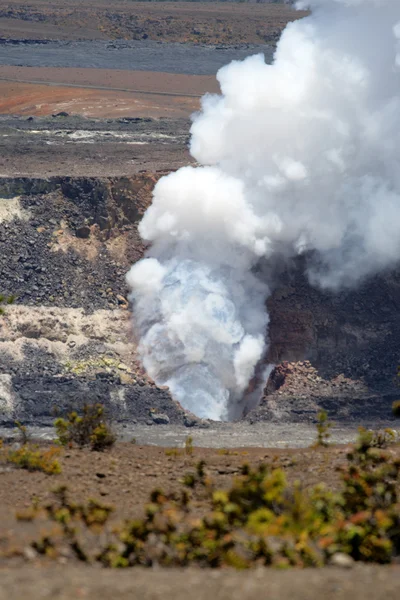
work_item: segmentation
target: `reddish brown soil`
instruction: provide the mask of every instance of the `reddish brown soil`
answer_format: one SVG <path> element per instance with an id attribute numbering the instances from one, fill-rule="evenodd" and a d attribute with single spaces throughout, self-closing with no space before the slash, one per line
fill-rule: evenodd
<path id="1" fill-rule="evenodd" d="M 0 82 L 0 113 L 17 115 L 45 116 L 64 111 L 72 115 L 97 118 L 142 117 L 158 118 L 163 117 L 173 117 L 182 118 L 187 117 L 199 108 L 199 102 L 195 99 L 176 97 L 162 97 L 149 94 L 140 94 L 120 92 L 111 92 L 81 88 L 69 88 L 53 86 L 37 85 Z"/>
<path id="2" fill-rule="evenodd" d="M 151 73 L 143 73 L 135 80 L 120 82 L 126 90 L 137 85 L 137 91 L 115 91 L 114 82 L 102 79 L 103 71 L 96 76 L 96 69 L 87 77 L 81 79 L 92 81 L 89 85 L 102 87 L 106 89 L 96 89 L 85 87 L 86 81 L 80 86 L 78 82 L 70 86 L 71 80 L 79 81 L 80 71 L 76 77 L 73 69 L 58 69 L 53 80 L 47 79 L 44 73 L 37 73 L 34 81 L 55 81 L 64 85 L 51 85 L 32 83 L 25 83 L 25 77 L 19 73 L 14 73 L 10 67 L 0 67 L 0 114 L 44 116 L 63 111 L 76 115 L 99 118 L 138 117 L 137 116 L 157 118 L 163 117 L 186 118 L 200 108 L 199 90 L 203 89 L 200 93 L 216 89 L 215 81 L 206 81 L 210 78 L 192 76 Z M 5 69 L 10 79 L 20 79 L 21 82 L 1 80 Z M 153 89 L 158 87 L 166 91 L 161 93 L 153 93 Z M 112 76 L 111 80 L 118 80 Z"/>
<path id="3" fill-rule="evenodd" d="M 25 67 L 0 66 L 0 79 L 17 80 L 18 82 L 62 84 L 73 86 L 86 87 L 124 91 L 129 91 L 181 96 L 198 97 L 207 92 L 219 92 L 219 87 L 215 76 L 187 75 L 156 72 L 119 70 L 113 69 L 94 69 L 90 68 L 80 69 L 71 68 Z"/>
<path id="4" fill-rule="evenodd" d="M 218 92 L 218 85 L 214 76 L 194 76 L 152 72 L 96 69 L 52 68 L 37 68 L 0 66 L 0 114 L 14 114 L 44 116 L 63 111 L 73 114 L 89 117 L 106 118 L 143 116 L 157 118 L 162 117 L 185 118 L 200 108 L 200 96 L 207 92 Z"/>
<path id="5" fill-rule="evenodd" d="M 53 0 L 32 0 L 28 4 L 22 0 L 5 0 L 0 7 L 0 37 L 9 38 L 40 39 L 108 39 L 112 38 L 143 39 L 199 43 L 261 43 L 276 41 L 278 35 L 288 22 L 306 15 L 304 11 L 295 11 L 290 7 L 280 4 L 214 3 L 180 2 L 129 2 L 101 0 Z"/>
<path id="6" fill-rule="evenodd" d="M 98 453 L 87 450 L 61 450 L 62 475 L 52 476 L 39 472 L 30 472 L 7 465 L 0 458 L 0 530 L 7 541 L 5 546 L 26 544 L 26 538 L 37 532 L 37 526 L 15 520 L 15 513 L 30 507 L 33 501 L 46 504 L 52 497 L 51 490 L 60 485 L 67 485 L 75 501 L 97 498 L 115 507 L 115 520 L 120 521 L 126 518 L 140 516 L 152 490 L 157 487 L 171 493 L 181 487 L 180 480 L 184 474 L 194 469 L 199 460 L 205 460 L 207 471 L 218 487 L 227 487 L 244 462 L 254 466 L 263 462 L 275 467 L 284 469 L 289 481 L 299 480 L 305 487 L 324 481 L 331 487 L 336 487 L 339 482 L 338 468 L 345 460 L 345 448 L 286 450 L 257 448 L 221 450 L 195 448 L 192 456 L 187 454 L 181 448 L 178 455 L 168 455 L 171 451 L 160 447 L 140 447 L 130 443 L 118 443 L 110 452 Z M 200 496 L 196 501 L 197 508 L 201 511 L 203 504 Z"/>

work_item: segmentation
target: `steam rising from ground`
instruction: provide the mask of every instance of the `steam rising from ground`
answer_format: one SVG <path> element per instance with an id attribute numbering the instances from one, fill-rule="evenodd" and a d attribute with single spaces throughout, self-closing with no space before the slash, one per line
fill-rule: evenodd
<path id="1" fill-rule="evenodd" d="M 400 2 L 396 0 L 314 0 L 298 2 L 299 7 L 311 6 L 312 16 L 289 24 L 281 37 L 272 66 L 265 64 L 262 54 L 229 64 L 218 72 L 221 94 L 203 97 L 201 112 L 193 120 L 190 151 L 202 167 L 186 167 L 161 179 L 155 188 L 153 204 L 146 213 L 140 226 L 141 237 L 152 242 L 148 257 L 134 265 L 127 276 L 134 303 L 134 315 L 145 369 L 158 383 L 167 384 L 180 404 L 200 416 L 217 419 L 236 419 L 257 394 L 257 390 L 248 393 L 248 384 L 265 355 L 268 318 L 264 304 L 269 292 L 268 283 L 258 280 L 254 269 L 261 257 L 272 263 L 276 256 L 290 257 L 307 252 L 309 281 L 324 288 L 336 289 L 357 283 L 360 279 L 391 265 L 400 257 Z"/>

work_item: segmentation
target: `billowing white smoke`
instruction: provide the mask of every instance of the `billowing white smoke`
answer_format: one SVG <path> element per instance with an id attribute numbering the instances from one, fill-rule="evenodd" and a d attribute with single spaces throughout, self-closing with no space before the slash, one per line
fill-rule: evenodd
<path id="1" fill-rule="evenodd" d="M 225 66 L 217 75 L 222 94 L 206 96 L 192 126 L 191 153 L 203 167 L 186 167 L 160 180 L 155 189 L 153 203 L 146 213 L 139 229 L 143 238 L 152 242 L 148 257 L 133 266 L 127 277 L 134 303 L 134 316 L 145 368 L 157 382 L 168 385 L 176 399 L 199 416 L 222 419 L 239 417 L 248 399 L 248 385 L 265 354 L 268 318 L 265 305 L 269 287 L 257 279 L 253 268 L 262 257 L 272 262 L 275 256 L 293 256 L 307 251 L 310 282 L 333 289 L 356 283 L 359 279 L 393 264 L 400 256 L 400 0 L 314 0 L 298 2 L 299 7 L 311 6 L 312 16 L 288 25 L 281 38 L 272 65 L 265 64 L 262 54 Z"/>

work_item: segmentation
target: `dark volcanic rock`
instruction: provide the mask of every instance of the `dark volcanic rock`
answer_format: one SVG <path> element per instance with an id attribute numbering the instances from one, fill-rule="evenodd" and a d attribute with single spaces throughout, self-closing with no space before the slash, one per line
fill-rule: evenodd
<path id="1" fill-rule="evenodd" d="M 161 174 L 142 173 L 129 177 L 91 178 L 87 177 L 21 178 L 0 178 L 0 201 L 5 207 L 9 201 L 15 212 L 15 218 L 0 221 L 0 292 L 17 295 L 16 305 L 75 308 L 83 308 L 87 313 L 127 307 L 125 275 L 130 265 L 143 256 L 145 248 L 138 235 L 137 225 L 150 202 L 152 189 Z M 334 294 L 325 293 L 310 286 L 305 275 L 307 256 L 281 268 L 274 278 L 277 286 L 267 304 L 271 319 L 269 361 L 278 365 L 286 361 L 301 363 L 290 374 L 275 370 L 261 405 L 248 419 L 314 420 L 319 409 L 326 408 L 332 418 L 348 420 L 388 415 L 390 402 L 397 397 L 395 377 L 400 355 L 400 269 L 395 269 L 365 281 L 358 288 Z M 67 376 L 52 355 L 42 356 L 36 345 L 32 355 L 26 346 L 23 361 L 7 356 L 7 347 L 2 352 L 2 372 L 11 376 L 18 409 L 27 419 L 50 418 L 53 406 L 65 408 L 84 402 L 105 401 L 118 419 L 137 418 L 147 422 L 151 408 L 189 426 L 203 426 L 190 416 L 186 416 L 173 402 L 167 390 L 160 390 L 143 378 L 135 379 L 124 373 L 99 373 L 93 378 Z M 55 329 L 43 322 L 39 328 L 29 321 L 23 323 L 16 334 L 28 340 L 59 342 L 74 350 L 76 342 L 60 325 Z M 105 355 L 107 339 L 93 340 L 92 355 Z M 74 360 L 86 360 L 86 354 L 80 357 L 78 348 Z M 0 344 L 3 336 L 0 322 Z"/>
<path id="2" fill-rule="evenodd" d="M 167 425 L 170 423 L 170 419 L 168 415 L 160 413 L 156 413 L 152 412 L 151 415 L 153 423 L 157 425 Z"/>
<path id="3" fill-rule="evenodd" d="M 19 203 L 25 217 L 0 222 L 0 275 L 0 288 L 3 293 L 15 295 L 18 303 L 32 305 L 82 307 L 89 311 L 119 305 L 128 292 L 125 282 L 125 275 L 131 263 L 141 256 L 144 248 L 137 233 L 137 224 L 150 199 L 155 177 L 144 173 L 123 182 L 107 179 L 100 180 L 87 178 L 53 178 L 49 180 L 23 179 L 0 179 L 0 200 L 6 207 L 8 198 L 20 197 Z M 95 241 L 92 245 L 84 245 L 93 230 Z M 79 245 L 75 238 L 80 238 L 84 244 Z"/>
<path id="4" fill-rule="evenodd" d="M 11 378 L 12 387 L 15 395 L 15 402 L 12 412 L 0 412 L 0 424 L 14 426 L 15 418 L 29 425 L 37 424 L 50 425 L 57 415 L 63 415 L 73 410 L 81 410 L 85 404 L 103 403 L 107 413 L 112 420 L 147 422 L 150 409 L 155 406 L 166 412 L 154 415 L 160 419 L 153 419 L 153 423 L 182 423 L 183 412 L 177 404 L 173 402 L 166 392 L 155 387 L 145 387 L 137 385 L 124 386 L 113 378 L 104 379 L 100 378 L 93 380 L 68 376 L 58 376 L 52 377 L 40 375 L 28 376 L 17 375 Z"/>
<path id="5" fill-rule="evenodd" d="M 81 225 L 83 226 L 78 227 L 75 232 L 77 237 L 82 239 L 86 239 L 89 238 L 91 232 L 90 227 L 86 225 Z"/>

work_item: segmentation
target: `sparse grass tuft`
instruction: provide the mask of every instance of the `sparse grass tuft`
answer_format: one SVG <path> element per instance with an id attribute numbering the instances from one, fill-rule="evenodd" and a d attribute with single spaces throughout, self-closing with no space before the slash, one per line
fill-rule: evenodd
<path id="1" fill-rule="evenodd" d="M 222 448 L 217 450 L 217 453 L 220 455 L 233 456 L 237 456 L 239 453 L 236 451 L 224 448 Z M 245 454 L 247 453 L 243 453 L 241 454 Z"/>
<path id="2" fill-rule="evenodd" d="M 169 457 L 178 458 L 176 457 L 181 456 L 181 451 L 177 448 L 167 448 L 165 451 L 165 455 Z"/>

